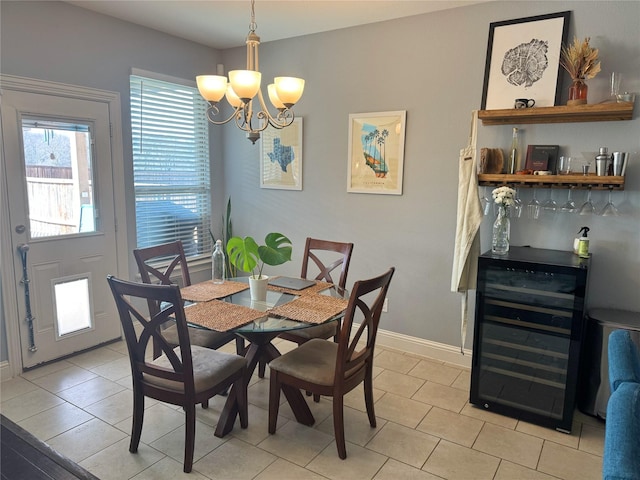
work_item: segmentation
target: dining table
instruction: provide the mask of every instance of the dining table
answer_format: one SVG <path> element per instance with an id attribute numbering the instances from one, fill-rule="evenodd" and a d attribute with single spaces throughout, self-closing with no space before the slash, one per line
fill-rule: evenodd
<path id="1" fill-rule="evenodd" d="M 190 326 L 218 331 L 231 331 L 249 342 L 244 352 L 248 367 L 248 378 L 252 375 L 259 363 L 267 364 L 281 354 L 272 341 L 283 332 L 302 329 L 330 322 L 336 322 L 343 317 L 348 303 L 348 291 L 330 283 L 319 281 L 307 288 L 296 290 L 268 285 L 266 299 L 262 301 L 252 300 L 247 277 L 227 279 L 224 283 L 216 284 L 209 280 L 181 288 L 181 294 L 185 304 L 185 316 Z M 223 437 L 232 430 L 238 413 L 235 387 L 231 387 L 214 433 L 218 437 Z M 312 425 L 315 421 L 307 406 L 305 398 L 298 389 L 283 388 L 283 392 L 298 422 L 307 425 Z"/>

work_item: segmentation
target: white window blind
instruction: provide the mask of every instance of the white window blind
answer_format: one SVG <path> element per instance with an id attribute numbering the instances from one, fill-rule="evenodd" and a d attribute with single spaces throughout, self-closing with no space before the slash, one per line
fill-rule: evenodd
<path id="1" fill-rule="evenodd" d="M 193 256 L 211 252 L 212 244 L 209 232 L 211 209 L 208 131 L 206 112 L 207 104 L 196 88 L 134 75 L 130 75 L 130 82 L 133 164 L 138 249 L 181 239 L 186 255 Z"/>

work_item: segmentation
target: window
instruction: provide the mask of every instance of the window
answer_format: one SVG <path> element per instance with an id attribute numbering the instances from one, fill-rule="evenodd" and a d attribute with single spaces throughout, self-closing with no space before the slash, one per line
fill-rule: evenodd
<path id="1" fill-rule="evenodd" d="M 130 81 L 133 162 L 136 213 L 137 247 L 142 248 L 181 239 L 187 257 L 212 252 L 212 244 L 209 232 L 211 209 L 207 104 L 194 87 L 131 74 Z"/>

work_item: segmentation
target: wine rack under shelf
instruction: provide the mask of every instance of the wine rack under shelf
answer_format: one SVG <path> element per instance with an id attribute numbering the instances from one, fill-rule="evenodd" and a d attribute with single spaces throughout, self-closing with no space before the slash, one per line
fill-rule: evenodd
<path id="1" fill-rule="evenodd" d="M 481 186 L 494 186 L 494 187 L 506 185 L 516 188 L 560 188 L 581 189 L 604 190 L 624 190 L 625 176 L 599 176 L 594 174 L 586 175 L 577 174 L 575 175 L 529 175 L 507 174 L 478 174 L 478 184 Z"/>

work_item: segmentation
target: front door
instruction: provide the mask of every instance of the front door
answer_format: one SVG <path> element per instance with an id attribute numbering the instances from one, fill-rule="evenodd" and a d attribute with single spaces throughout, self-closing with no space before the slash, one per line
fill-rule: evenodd
<path id="1" fill-rule="evenodd" d="M 120 328 L 115 305 L 106 281 L 107 273 L 117 274 L 117 258 L 112 155 L 108 104 L 103 102 L 21 91 L 5 90 L 2 95 L 2 131 L 13 257 L 17 297 L 17 317 L 6 321 L 18 321 L 23 368 L 28 368 L 120 337 Z"/>

